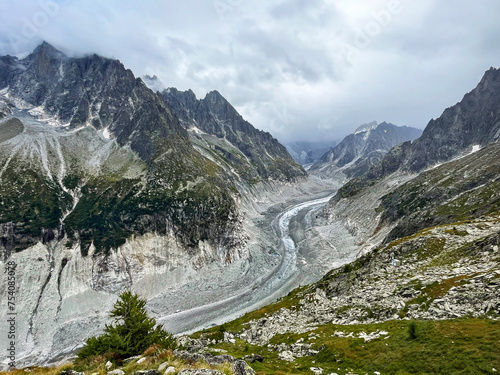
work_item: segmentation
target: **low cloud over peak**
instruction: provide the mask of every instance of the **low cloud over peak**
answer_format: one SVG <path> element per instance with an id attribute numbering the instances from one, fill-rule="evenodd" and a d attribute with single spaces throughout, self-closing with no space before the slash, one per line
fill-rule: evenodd
<path id="1" fill-rule="evenodd" d="M 432 117 L 438 117 L 443 109 L 460 100 L 464 93 L 471 90 L 490 66 L 500 66 L 500 51 L 495 46 L 500 37 L 500 27 L 496 16 L 500 13 L 500 3 L 495 0 L 485 0 L 480 3 L 458 0 L 451 5 L 435 0 L 388 0 L 336 2 L 332 0 L 274 0 L 258 2 L 228 0 L 171 2 L 147 1 L 142 3 L 112 0 L 107 1 L 45 0 L 36 1 L 0 2 L 0 54 L 20 55 L 31 51 L 44 39 L 69 55 L 95 53 L 120 60 L 138 76 L 156 75 L 165 86 L 193 90 L 199 98 L 216 89 L 229 100 L 245 118 L 259 128 L 270 132 L 282 141 L 339 138 L 371 119 L 423 128 Z"/>

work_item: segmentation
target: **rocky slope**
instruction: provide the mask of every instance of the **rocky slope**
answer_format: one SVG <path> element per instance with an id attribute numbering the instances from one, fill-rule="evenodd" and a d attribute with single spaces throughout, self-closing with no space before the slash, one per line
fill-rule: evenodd
<path id="1" fill-rule="evenodd" d="M 344 175 L 346 179 L 362 175 L 367 172 L 372 165 L 376 164 L 395 146 L 406 141 L 411 141 L 417 138 L 421 135 L 421 130 L 409 127 L 400 127 L 384 122 L 380 124 L 373 122 L 359 127 L 354 134 L 349 135 L 335 147 L 326 153 L 314 164 L 310 167 L 310 173 L 322 177 L 333 177 L 340 174 Z"/>
<path id="2" fill-rule="evenodd" d="M 192 90 L 181 92 L 174 88 L 170 88 L 162 92 L 163 98 L 173 109 L 179 117 L 183 125 L 190 133 L 192 142 L 209 157 L 217 160 L 222 158 L 230 171 L 234 171 L 245 180 L 252 183 L 268 180 L 285 180 L 292 181 L 307 175 L 303 168 L 295 163 L 288 153 L 285 147 L 268 133 L 255 128 L 241 117 L 235 109 L 218 91 L 209 92 L 204 99 L 198 100 Z"/>
<path id="3" fill-rule="evenodd" d="M 284 308 L 273 314 L 250 322 L 246 328 L 238 336 L 252 344 L 266 345 L 276 335 L 287 333 L 302 333 L 314 330 L 318 325 L 331 324 L 346 325 L 404 319 L 453 319 L 458 317 L 483 316 L 500 317 L 500 286 L 499 217 L 495 215 L 472 221 L 468 223 L 430 228 L 417 234 L 379 248 L 350 265 L 332 271 L 321 280 L 299 293 L 300 299 L 294 308 Z"/>
<path id="4" fill-rule="evenodd" d="M 299 374 L 317 374 L 416 373 L 495 373 L 499 359 L 498 348 L 500 312 L 500 210 L 493 214 L 465 222 L 428 228 L 415 234 L 381 246 L 351 264 L 332 270 L 318 282 L 298 289 L 274 303 L 226 324 L 198 334 L 207 351 L 223 348 L 230 353 L 258 353 L 264 364 L 250 364 L 261 373 L 287 373 L 290 369 Z M 254 355 L 246 355 L 249 361 Z"/>

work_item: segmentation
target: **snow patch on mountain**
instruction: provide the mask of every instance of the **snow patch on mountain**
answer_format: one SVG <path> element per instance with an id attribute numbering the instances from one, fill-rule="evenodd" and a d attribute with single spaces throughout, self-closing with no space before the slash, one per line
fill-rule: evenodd
<path id="1" fill-rule="evenodd" d="M 355 134 L 363 133 L 364 132 L 368 132 L 377 128 L 379 124 L 378 123 L 377 121 L 372 121 L 374 122 L 367 123 L 362 125 L 358 127 L 354 133 Z"/>

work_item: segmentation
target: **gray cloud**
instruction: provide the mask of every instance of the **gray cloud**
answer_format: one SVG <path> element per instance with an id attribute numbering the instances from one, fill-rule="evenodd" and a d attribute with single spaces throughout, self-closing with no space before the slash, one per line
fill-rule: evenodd
<path id="1" fill-rule="evenodd" d="M 374 120 L 423 128 L 432 117 L 438 117 L 445 108 L 455 103 L 478 82 L 485 70 L 492 66 L 500 67 L 500 49 L 496 48 L 500 39 L 500 26 L 496 18 L 500 12 L 498 0 L 457 0 L 452 3 L 435 0 L 375 0 L 371 1 L 299 0 L 277 0 L 259 1 L 239 0 L 190 0 L 182 2 L 151 0 L 140 2 L 128 0 L 87 1 L 67 0 L 0 0 L 0 54 L 26 54 L 44 39 L 71 56 L 93 53 L 119 59 L 138 76 L 145 74 L 156 75 L 168 86 L 174 86 L 184 90 L 190 88 L 200 97 L 217 88 L 255 127 L 269 131 L 282 141 L 340 138 L 362 123 Z"/>

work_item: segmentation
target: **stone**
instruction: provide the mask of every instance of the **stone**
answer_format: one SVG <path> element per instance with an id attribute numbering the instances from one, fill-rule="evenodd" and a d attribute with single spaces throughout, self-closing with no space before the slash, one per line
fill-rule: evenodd
<path id="1" fill-rule="evenodd" d="M 178 372 L 178 375 L 224 375 L 221 371 L 208 369 L 185 369 Z"/>
<path id="2" fill-rule="evenodd" d="M 108 370 L 110 370 L 113 366 L 112 362 L 108 361 L 107 361 L 105 365 L 105 368 Z"/>
<path id="3" fill-rule="evenodd" d="M 140 358 L 138 361 L 137 359 L 137 364 L 140 364 L 145 362 L 147 360 L 145 359 L 147 358 L 144 357 Z"/>
<path id="4" fill-rule="evenodd" d="M 158 371 L 161 372 L 165 370 L 169 364 L 168 362 L 163 362 L 165 363 L 160 364 L 158 368 Z"/>
<path id="5" fill-rule="evenodd" d="M 323 373 L 323 369 L 314 367 L 311 367 L 310 369 L 313 373 L 317 375 L 321 375 Z"/>
<path id="6" fill-rule="evenodd" d="M 283 360 L 291 362 L 295 360 L 295 359 L 291 351 L 286 350 L 279 353 L 278 356 Z"/>
<path id="7" fill-rule="evenodd" d="M 149 369 L 147 370 L 139 370 L 133 373 L 133 375 L 160 375 L 160 372 L 156 371 L 158 370 Z"/>
<path id="8" fill-rule="evenodd" d="M 243 360 L 237 360 L 236 362 L 232 364 L 232 368 L 234 373 L 234 375 L 256 375 L 256 372 Z"/>
<path id="9" fill-rule="evenodd" d="M 176 371 L 175 367 L 171 366 L 170 366 L 165 370 L 164 374 L 166 375 L 170 374 L 174 374 Z"/>
<path id="10" fill-rule="evenodd" d="M 228 363 L 233 363 L 237 360 L 232 356 L 225 354 L 215 356 L 207 355 L 209 354 L 205 355 L 206 360 L 210 365 L 214 366 L 218 366 L 223 364 L 227 362 Z"/>
<path id="11" fill-rule="evenodd" d="M 182 347 L 186 349 L 187 351 L 192 352 L 202 351 L 204 347 L 205 346 L 201 340 L 193 339 L 192 339 L 188 337 L 185 336 L 178 338 L 178 344 Z"/>
<path id="12" fill-rule="evenodd" d="M 119 369 L 115 369 L 115 370 L 107 372 L 107 375 L 125 375 L 125 372 L 123 370 Z"/>

